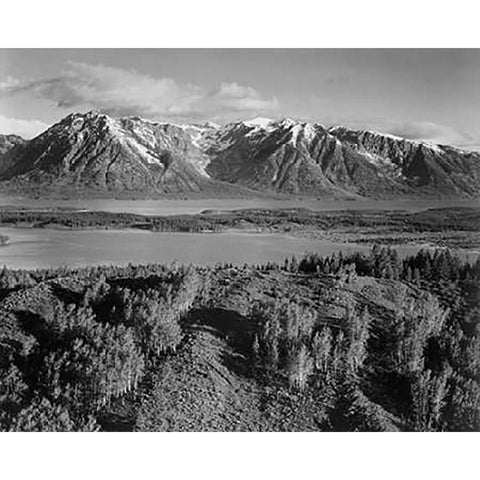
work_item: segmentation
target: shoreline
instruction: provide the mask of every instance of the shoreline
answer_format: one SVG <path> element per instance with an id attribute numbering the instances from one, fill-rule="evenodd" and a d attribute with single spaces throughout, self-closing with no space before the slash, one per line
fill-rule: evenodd
<path id="1" fill-rule="evenodd" d="M 419 212 L 407 212 L 403 210 L 357 210 L 317 211 L 300 208 L 278 209 L 240 209 L 231 211 L 205 210 L 201 214 L 151 215 L 70 209 L 34 209 L 8 207 L 0 210 L 0 227 L 24 230 L 37 229 L 59 231 L 132 231 L 158 233 L 219 234 L 281 234 L 290 237 L 349 244 L 368 245 L 379 244 L 392 247 L 406 245 L 418 246 L 423 244 L 431 248 L 447 248 L 475 253 L 480 249 L 480 208 L 470 207 L 456 207 L 429 209 Z M 7 235 L 3 245 L 8 245 L 10 241 Z"/>
<path id="2" fill-rule="evenodd" d="M 429 234 L 422 233 L 401 237 L 398 232 L 392 232 L 389 236 L 384 234 L 380 237 L 376 237 L 368 233 L 360 231 L 355 233 L 330 230 L 288 230 L 261 228 L 226 228 L 222 230 L 185 231 L 175 230 L 154 230 L 127 226 L 123 227 L 110 226 L 72 227 L 45 225 L 41 226 L 31 225 L 0 224 L 0 233 L 2 228 L 7 228 L 26 231 L 35 230 L 67 232 L 109 232 L 113 233 L 126 232 L 141 234 L 145 233 L 179 235 L 199 235 L 203 236 L 214 235 L 241 235 L 252 236 L 261 235 L 282 236 L 293 239 L 305 239 L 313 241 L 325 241 L 338 244 L 365 246 L 372 246 L 376 244 L 392 248 L 405 247 L 425 248 L 429 250 L 446 249 L 463 254 L 480 255 L 480 234 L 476 232 L 448 232 L 452 238 L 447 235 L 435 232 Z M 12 238 L 6 235 L 6 241 L 0 245 L 6 247 L 12 245 Z M 466 241 L 472 236 L 476 237 L 471 244 Z"/>

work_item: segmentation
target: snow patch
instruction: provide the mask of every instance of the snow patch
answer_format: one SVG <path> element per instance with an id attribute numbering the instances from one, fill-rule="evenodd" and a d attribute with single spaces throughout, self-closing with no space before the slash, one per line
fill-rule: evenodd
<path id="1" fill-rule="evenodd" d="M 378 168 L 382 170 L 388 171 L 396 177 L 403 177 L 400 166 L 399 166 L 392 162 L 390 158 L 381 156 L 364 151 L 358 151 L 363 156 L 372 164 Z"/>
<path id="2" fill-rule="evenodd" d="M 187 132 L 190 136 L 192 144 L 196 147 L 200 149 L 202 145 L 201 145 L 200 141 L 204 132 L 204 130 L 200 128 L 196 128 L 191 131 Z"/>
<path id="3" fill-rule="evenodd" d="M 279 121 L 278 124 L 281 127 L 286 128 L 290 128 L 300 123 L 290 118 L 286 117 Z"/>
<path id="4" fill-rule="evenodd" d="M 312 124 L 308 123 L 305 125 L 304 132 L 304 136 L 306 140 L 310 142 L 311 141 L 313 140 L 316 134 L 316 132 L 315 128 Z"/>
<path id="5" fill-rule="evenodd" d="M 340 130 L 344 130 L 345 128 L 341 126 L 338 125 L 328 128 L 328 132 L 336 132 Z"/>
<path id="6" fill-rule="evenodd" d="M 413 143 L 416 143 L 422 145 L 427 148 L 436 152 L 436 153 L 443 154 L 444 152 L 440 145 L 429 143 L 431 142 L 423 141 L 417 141 Z"/>
<path id="7" fill-rule="evenodd" d="M 127 139 L 127 143 L 129 147 L 137 152 L 147 163 L 152 164 L 160 165 L 161 163 L 160 159 L 151 153 L 148 148 L 132 139 Z"/>
<path id="8" fill-rule="evenodd" d="M 366 133 L 370 133 L 375 135 L 384 137 L 398 141 L 405 141 L 406 139 L 392 134 L 379 132 L 374 130 L 365 130 L 362 132 Z"/>
<path id="9" fill-rule="evenodd" d="M 294 146 L 297 145 L 298 141 L 298 138 L 302 130 L 302 126 L 300 125 L 295 125 L 291 130 L 291 134 L 290 143 L 294 145 Z"/>

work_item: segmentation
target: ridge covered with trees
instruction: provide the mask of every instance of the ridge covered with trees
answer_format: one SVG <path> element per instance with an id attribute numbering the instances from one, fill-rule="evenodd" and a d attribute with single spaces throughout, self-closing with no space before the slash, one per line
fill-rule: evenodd
<path id="1" fill-rule="evenodd" d="M 375 246 L 370 253 L 321 257 L 313 253 L 277 264 L 235 266 L 227 264 L 205 267 L 157 264 L 28 271 L 0 271 L 0 429 L 6 431 L 96 431 L 100 430 L 175 431 L 479 431 L 479 400 L 480 264 L 463 262 L 448 250 L 424 251 L 401 260 L 393 249 Z"/>

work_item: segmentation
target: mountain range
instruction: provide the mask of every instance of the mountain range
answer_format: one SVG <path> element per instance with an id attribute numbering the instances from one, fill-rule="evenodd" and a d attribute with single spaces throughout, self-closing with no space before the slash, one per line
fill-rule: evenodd
<path id="1" fill-rule="evenodd" d="M 0 190 L 38 196 L 57 194 L 72 196 L 82 195 L 155 197 L 160 196 L 248 197 L 259 196 L 346 198 L 372 197 L 377 198 L 421 197 L 452 198 L 456 197 L 475 198 L 480 194 L 480 153 L 466 151 L 450 146 L 410 140 L 369 130 L 355 130 L 340 126 L 327 128 L 319 124 L 289 119 L 274 120 L 262 118 L 231 123 L 221 126 L 211 123 L 189 125 L 155 122 L 136 117 L 115 118 L 93 111 L 69 115 L 33 139 L 26 140 L 14 135 L 0 135 Z"/>

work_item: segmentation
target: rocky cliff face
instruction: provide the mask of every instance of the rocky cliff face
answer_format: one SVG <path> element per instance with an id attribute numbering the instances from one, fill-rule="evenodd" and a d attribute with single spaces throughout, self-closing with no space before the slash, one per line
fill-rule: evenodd
<path id="1" fill-rule="evenodd" d="M 81 191 L 86 189 L 112 193 L 139 192 L 146 196 L 153 194 L 188 194 L 199 193 L 215 196 L 219 193 L 253 195 L 257 192 L 275 194 L 333 197 L 427 195 L 452 196 L 479 196 L 480 155 L 445 146 L 430 145 L 368 131 L 357 131 L 339 127 L 327 129 L 321 125 L 286 119 L 277 121 L 264 119 L 233 123 L 221 127 L 214 125 L 180 125 L 152 122 L 136 117 L 115 119 L 96 112 L 72 114 L 29 142 L 16 138 L 0 137 L 0 181 L 12 187 L 39 186 L 46 189 L 61 187 Z"/>

